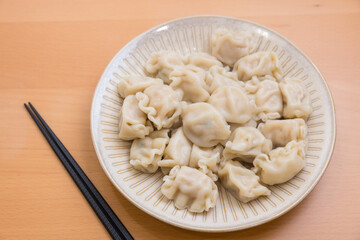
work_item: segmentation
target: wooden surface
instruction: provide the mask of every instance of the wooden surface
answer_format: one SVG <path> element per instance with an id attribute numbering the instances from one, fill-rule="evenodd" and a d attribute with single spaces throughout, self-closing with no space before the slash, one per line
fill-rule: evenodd
<path id="1" fill-rule="evenodd" d="M 360 239 L 360 146 L 360 106 L 360 4 L 359 0 L 347 1 L 278 1 L 213 1 L 209 0 L 169 1 L 146 1 L 42 0 L 22 1 L 0 0 L 0 229 L 0 239 L 109 239 L 109 236 L 26 112 L 22 104 L 30 100 L 34 103 L 136 239 L 323 239 Z M 98 161 L 92 145 L 89 120 L 92 96 L 100 75 L 114 54 L 130 40 L 142 32 L 167 20 L 196 14 L 217 14 L 244 18 L 267 26 L 284 35 L 298 46 L 313 60 L 325 77 L 332 92 L 336 107 L 337 125 L 337 141 L 331 163 L 320 182 L 306 199 L 290 212 L 269 223 L 247 230 L 221 234 L 206 234 L 179 229 L 157 220 L 136 208 L 119 193 L 107 178 Z"/>

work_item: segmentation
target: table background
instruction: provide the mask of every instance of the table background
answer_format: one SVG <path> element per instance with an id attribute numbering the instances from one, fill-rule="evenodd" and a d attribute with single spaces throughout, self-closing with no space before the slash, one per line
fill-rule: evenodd
<path id="1" fill-rule="evenodd" d="M 360 239 L 360 145 L 360 106 L 360 1 L 353 0 L 335 1 L 290 1 L 286 0 L 258 1 L 214 1 L 210 0 L 170 1 L 138 1 L 52 0 L 12 1 L 0 0 L 0 239 L 109 239 L 110 237 L 35 126 L 22 105 L 25 101 L 32 101 L 50 124 L 132 234 L 137 239 L 236 239 Z M 303 50 L 314 62 L 323 74 L 332 92 L 336 107 L 337 125 L 337 140 L 332 160 L 322 179 L 309 196 L 290 212 L 271 222 L 251 229 L 229 233 L 208 234 L 189 231 L 168 225 L 142 212 L 125 199 L 112 185 L 101 168 L 92 145 L 90 130 L 90 107 L 94 90 L 103 71 L 114 54 L 130 40 L 142 32 L 167 20 L 197 14 L 215 14 L 232 16 L 247 19 L 268 26 L 288 38 Z"/>

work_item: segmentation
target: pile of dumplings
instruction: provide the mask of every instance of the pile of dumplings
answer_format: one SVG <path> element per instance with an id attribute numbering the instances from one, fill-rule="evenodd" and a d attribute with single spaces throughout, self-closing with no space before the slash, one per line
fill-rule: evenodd
<path id="1" fill-rule="evenodd" d="M 211 38 L 212 54 L 197 52 L 184 56 L 172 51 L 162 51 L 153 53 L 145 66 L 148 76 L 127 76 L 122 78 L 118 86 L 118 91 L 123 100 L 120 118 L 120 130 L 119 137 L 124 140 L 132 140 L 130 152 L 130 164 L 136 169 L 150 174 L 160 169 L 165 174 L 161 191 L 167 198 L 173 200 L 177 208 L 197 212 L 207 211 L 215 206 L 218 196 L 218 182 L 242 202 L 247 202 L 272 192 L 266 186 L 283 183 L 291 179 L 304 167 L 307 129 L 306 121 L 312 111 L 309 95 L 301 80 L 294 78 L 284 78 L 275 52 L 256 52 L 253 33 L 243 31 L 235 32 L 225 29 L 217 29 Z"/>

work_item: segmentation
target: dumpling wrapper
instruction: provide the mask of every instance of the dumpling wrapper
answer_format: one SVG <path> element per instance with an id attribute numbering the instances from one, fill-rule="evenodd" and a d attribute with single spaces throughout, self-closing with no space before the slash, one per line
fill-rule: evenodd
<path id="1" fill-rule="evenodd" d="M 283 114 L 285 118 L 302 118 L 306 120 L 312 113 L 312 109 L 310 96 L 307 90 L 300 79 L 290 78 L 282 80 L 279 85 L 283 96 L 284 102 L 284 109 Z"/>
<path id="2" fill-rule="evenodd" d="M 220 168 L 218 172 L 219 177 L 223 186 L 230 192 L 234 195 L 234 197 L 243 202 L 246 203 L 259 197 L 265 195 L 271 195 L 271 191 L 264 186 L 260 184 L 258 176 L 252 171 L 244 167 L 240 162 L 231 160 L 230 160 L 220 162 Z"/>
<path id="3" fill-rule="evenodd" d="M 259 124 L 258 128 L 266 138 L 270 139 L 275 147 L 281 146 L 285 146 L 289 142 L 293 140 L 302 141 L 306 140 L 307 130 L 307 126 L 304 120 L 300 118 L 296 119 L 278 120 L 269 120 L 264 123 Z"/>
<path id="4" fill-rule="evenodd" d="M 282 95 L 280 91 L 279 85 L 275 79 L 270 76 L 266 76 L 259 79 L 255 75 L 250 81 L 246 82 L 245 86 L 245 90 L 249 93 L 251 98 L 255 101 L 257 114 L 258 118 L 265 122 L 265 121 L 270 120 L 277 119 L 281 118 L 281 116 L 283 109 L 283 102 Z"/>
<path id="5" fill-rule="evenodd" d="M 208 87 L 208 90 L 210 94 L 214 92 L 217 88 L 224 86 L 231 86 L 241 88 L 245 86 L 244 82 L 237 79 L 237 75 L 235 72 L 231 72 L 229 71 L 229 67 L 226 67 L 212 66 L 206 74 L 206 76 L 205 81 Z"/>
<path id="6" fill-rule="evenodd" d="M 218 88 L 213 92 L 208 101 L 211 105 L 215 107 L 218 112 L 220 112 L 227 122 L 243 124 L 251 120 L 256 112 L 256 107 L 254 101 L 249 98 L 248 97 L 243 89 L 241 88 L 230 86 L 224 86 Z"/>
<path id="7" fill-rule="evenodd" d="M 231 134 L 232 133 L 238 128 L 241 127 L 252 127 L 256 128 L 257 126 L 257 121 L 256 121 L 253 119 L 251 119 L 251 120 L 243 124 L 233 123 L 229 123 L 230 127 Z M 225 147 L 225 146 L 229 139 L 231 135 L 230 134 L 229 138 L 221 142 L 221 145 Z"/>
<path id="8" fill-rule="evenodd" d="M 170 84 L 170 78 L 169 80 L 170 73 L 180 66 L 184 66 L 184 59 L 181 55 L 176 52 L 172 51 L 159 51 L 161 52 L 156 52 L 152 53 L 150 59 L 146 62 L 145 67 L 145 68 L 148 73 L 156 75 L 157 77 L 162 79 L 166 84 Z"/>
<path id="9" fill-rule="evenodd" d="M 183 126 L 184 132 L 186 137 L 195 144 L 201 147 L 212 147 L 225 140 L 230 136 L 229 126 L 226 122 L 223 116 L 211 105 L 207 103 L 195 103 L 193 104 L 183 104 L 182 109 L 182 114 Z"/>
<path id="10" fill-rule="evenodd" d="M 155 85 L 149 87 L 145 89 L 143 93 L 139 91 L 136 95 L 136 97 L 139 102 L 139 108 L 146 114 L 148 118 L 155 126 L 159 130 L 163 128 L 169 128 L 176 122 L 177 122 L 181 113 L 181 107 L 180 102 L 177 95 L 174 90 L 170 87 L 166 85 Z"/>
<path id="11" fill-rule="evenodd" d="M 169 199 L 173 199 L 175 206 L 179 209 L 183 209 L 187 208 L 190 212 L 200 212 L 207 211 L 211 208 L 215 206 L 218 196 L 218 189 L 215 183 L 208 176 L 196 169 L 185 166 L 176 166 L 169 172 L 171 173 L 163 178 L 164 182 L 161 188 L 161 192 Z"/>
<path id="12" fill-rule="evenodd" d="M 173 71 L 170 75 L 171 83 L 170 85 L 178 95 L 180 99 L 184 101 L 195 102 L 204 102 L 209 98 L 209 94 L 207 90 L 206 91 L 207 86 L 205 82 L 205 72 L 204 70 L 193 65 L 189 65 L 185 67 L 180 67 Z"/>
<path id="13" fill-rule="evenodd" d="M 197 52 L 195 53 L 191 53 L 185 58 L 184 63 L 187 65 L 193 65 L 207 71 L 208 70 L 213 66 L 223 67 L 223 64 L 213 56 L 209 55 L 208 53 L 202 52 Z"/>
<path id="14" fill-rule="evenodd" d="M 225 64 L 231 67 L 235 64 L 236 61 L 245 56 L 250 54 L 254 50 L 255 46 L 253 36 L 250 32 L 242 31 L 237 32 L 221 28 L 223 29 L 217 29 L 212 36 L 211 39 L 212 55 L 218 59 Z"/>
<path id="15" fill-rule="evenodd" d="M 251 120 L 243 124 L 232 123 L 228 124 L 230 125 L 230 129 L 232 133 L 233 132 L 239 127 L 251 127 L 256 128 L 257 126 L 257 121 L 256 121 L 253 119 L 251 119 Z"/>
<path id="16" fill-rule="evenodd" d="M 142 92 L 144 90 L 148 87 L 154 85 L 162 85 L 164 81 L 158 78 L 145 77 L 141 76 L 124 76 L 126 77 L 121 77 L 120 81 L 118 85 L 118 92 L 123 99 L 129 95 L 134 95 L 138 92 Z"/>
<path id="17" fill-rule="evenodd" d="M 163 172 L 163 173 L 168 174 L 168 173 L 172 167 L 179 165 L 180 166 L 185 166 L 189 165 L 190 156 L 192 148 L 192 144 L 185 136 L 183 132 L 183 128 L 181 126 L 180 128 L 173 130 L 171 138 L 170 137 L 169 143 L 165 149 L 164 154 L 164 159 L 161 160 L 158 164 L 161 168 Z"/>
<path id="18" fill-rule="evenodd" d="M 163 155 L 166 145 L 169 141 L 169 137 L 168 135 L 169 129 L 164 129 L 162 130 L 153 132 L 148 136 L 144 138 L 140 139 L 135 139 L 132 143 L 130 150 L 130 164 L 136 169 L 146 173 L 151 173 L 155 172 L 158 168 L 158 163 Z"/>
<path id="19" fill-rule="evenodd" d="M 220 144 L 214 147 L 206 148 L 200 147 L 194 144 L 191 152 L 189 166 L 197 169 L 210 177 L 213 181 L 217 181 L 218 179 L 217 173 L 218 169 L 218 165 L 219 165 L 222 154 L 223 148 Z"/>
<path id="20" fill-rule="evenodd" d="M 269 156 L 265 154 L 261 154 L 256 157 L 253 163 L 254 165 L 253 171 L 260 176 L 261 181 L 266 184 L 271 185 L 283 183 L 293 178 L 296 174 L 302 170 L 305 165 L 305 141 L 296 142 L 298 141 L 291 141 L 284 147 L 280 147 L 270 151 Z"/>
<path id="21" fill-rule="evenodd" d="M 243 81 L 250 80 L 254 76 L 260 77 L 263 76 L 270 75 L 274 77 L 279 81 L 282 79 L 282 72 L 279 66 L 278 60 L 274 52 L 257 52 L 250 55 L 244 57 L 237 61 L 234 67 L 233 71 L 237 73 L 238 79 Z"/>
<path id="22" fill-rule="evenodd" d="M 272 148 L 272 144 L 271 140 L 265 138 L 263 134 L 257 129 L 253 127 L 239 127 L 233 131 L 228 141 L 225 146 L 223 153 L 224 159 L 238 159 L 247 162 L 251 163 L 256 156 L 262 153 L 269 153 Z"/>
<path id="23" fill-rule="evenodd" d="M 154 130 L 150 122 L 147 120 L 146 115 L 142 112 L 138 106 L 138 101 L 134 95 L 128 95 L 124 100 L 120 113 L 119 130 L 120 128 L 119 135 L 120 139 L 127 140 L 132 140 L 138 138 L 143 138 Z"/>

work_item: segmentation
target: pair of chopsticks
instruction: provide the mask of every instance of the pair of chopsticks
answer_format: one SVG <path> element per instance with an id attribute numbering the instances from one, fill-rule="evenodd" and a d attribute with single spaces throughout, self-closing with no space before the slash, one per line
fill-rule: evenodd
<path id="1" fill-rule="evenodd" d="M 80 190 L 103 224 L 113 239 L 133 239 L 133 238 L 102 196 L 68 151 L 31 103 L 29 102 L 29 106 L 24 103 L 25 107 L 37 125 L 52 148 L 70 175 Z"/>

